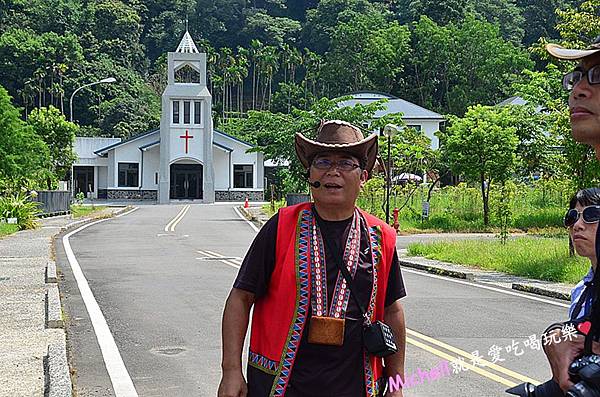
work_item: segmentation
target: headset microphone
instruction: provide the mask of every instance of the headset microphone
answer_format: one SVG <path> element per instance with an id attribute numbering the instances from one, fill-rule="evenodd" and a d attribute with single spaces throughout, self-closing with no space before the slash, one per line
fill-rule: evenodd
<path id="1" fill-rule="evenodd" d="M 313 182 L 309 180 L 308 181 L 308 182 L 311 186 L 315 188 L 319 188 L 321 185 L 322 184 L 318 181 Z"/>

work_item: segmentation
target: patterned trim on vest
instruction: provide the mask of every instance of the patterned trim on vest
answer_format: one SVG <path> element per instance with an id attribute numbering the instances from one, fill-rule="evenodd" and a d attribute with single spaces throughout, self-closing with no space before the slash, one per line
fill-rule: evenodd
<path id="1" fill-rule="evenodd" d="M 372 293 L 367 313 L 368 317 L 373 321 L 374 317 L 378 282 L 377 275 L 380 268 L 380 263 L 382 256 L 382 232 L 381 228 L 377 226 L 369 227 L 369 233 L 371 248 L 373 271 L 373 286 Z M 373 374 L 370 357 L 364 350 L 363 354 L 366 392 L 366 397 L 373 397 L 378 395 L 379 391 L 379 385 Z"/>
<path id="2" fill-rule="evenodd" d="M 270 374 L 275 375 L 278 367 L 279 363 L 276 361 L 271 360 L 257 353 L 250 351 L 249 354 L 249 364 L 254 367 L 262 371 Z"/>
<path id="3" fill-rule="evenodd" d="M 309 262 L 308 258 L 309 250 L 309 230 L 311 226 L 311 209 L 302 211 L 299 217 L 296 233 L 296 288 L 297 292 L 296 301 L 296 307 L 288 335 L 277 370 L 270 396 L 283 396 L 289 382 L 292 369 L 300 342 L 302 334 L 306 321 L 309 305 Z"/>

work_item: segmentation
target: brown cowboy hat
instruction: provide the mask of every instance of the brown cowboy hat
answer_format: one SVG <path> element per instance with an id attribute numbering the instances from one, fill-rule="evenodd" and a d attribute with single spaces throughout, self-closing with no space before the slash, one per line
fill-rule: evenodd
<path id="1" fill-rule="evenodd" d="M 356 157 L 370 174 L 376 160 L 378 148 L 378 141 L 376 132 L 365 138 L 363 134 L 359 128 L 347 122 L 338 120 L 331 120 L 322 123 L 317 132 L 317 136 L 315 140 L 310 140 L 298 132 L 295 137 L 295 147 L 297 156 L 305 168 L 309 168 L 313 159 L 316 154 L 324 152 L 343 152 Z"/>
<path id="2" fill-rule="evenodd" d="M 579 49 L 568 49 L 556 44 L 547 44 L 546 49 L 550 54 L 556 58 L 564 60 L 578 60 L 594 54 L 600 52 L 600 36 L 598 36 L 591 44 L 590 46 L 583 50 Z"/>

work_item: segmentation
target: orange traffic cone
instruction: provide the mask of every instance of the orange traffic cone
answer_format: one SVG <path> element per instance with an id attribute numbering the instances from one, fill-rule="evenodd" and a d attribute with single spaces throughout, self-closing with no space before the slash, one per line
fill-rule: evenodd
<path id="1" fill-rule="evenodd" d="M 244 208 L 249 208 L 248 198 L 246 196 L 244 204 Z"/>

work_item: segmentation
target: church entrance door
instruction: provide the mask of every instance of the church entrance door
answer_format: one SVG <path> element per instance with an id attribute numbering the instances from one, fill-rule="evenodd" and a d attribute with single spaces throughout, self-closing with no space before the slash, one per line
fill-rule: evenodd
<path id="1" fill-rule="evenodd" d="M 170 199 L 203 199 L 202 190 L 203 181 L 202 178 L 202 165 L 198 164 L 172 164 L 170 171 Z"/>

